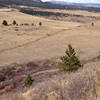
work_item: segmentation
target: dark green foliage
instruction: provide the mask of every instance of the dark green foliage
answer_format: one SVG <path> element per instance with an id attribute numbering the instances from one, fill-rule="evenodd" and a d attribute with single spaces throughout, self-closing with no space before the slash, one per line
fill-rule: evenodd
<path id="1" fill-rule="evenodd" d="M 69 46 L 68 44 L 68 48 L 65 53 L 66 53 L 66 55 L 61 57 L 62 63 L 62 68 L 61 66 L 60 71 L 64 71 L 65 72 L 70 71 L 74 71 L 83 66 L 81 65 L 79 60 L 77 56 L 76 55 L 75 51 L 70 44 Z"/>
<path id="2" fill-rule="evenodd" d="M 23 87 L 26 87 L 31 86 L 34 80 L 33 81 L 30 75 L 27 75 L 27 76 L 24 82 Z"/>
<path id="3" fill-rule="evenodd" d="M 61 17 L 63 16 L 66 17 L 70 16 L 77 17 L 84 17 L 84 15 L 73 14 L 65 13 L 58 12 L 44 11 L 36 11 L 30 8 L 26 9 L 28 8 L 22 8 L 21 7 L 20 12 L 32 15 L 41 16 L 45 17 L 44 16 L 50 17 L 48 16 L 52 16 Z M 100 19 L 98 16 L 98 18 L 94 16 L 86 16 L 89 18 Z"/>
<path id="4" fill-rule="evenodd" d="M 55 12 L 45 11 L 35 11 L 32 9 L 26 9 L 28 8 L 24 9 L 26 8 L 22 8 L 21 7 L 20 12 L 32 15 L 34 15 L 39 16 L 37 15 L 44 16 L 52 16 L 50 15 L 59 16 L 65 16 L 65 17 L 70 16 L 81 17 L 85 17 L 81 15 L 76 15 L 78 14 L 74 15 L 66 13 Z"/>
<path id="5" fill-rule="evenodd" d="M 8 26 L 8 24 L 6 20 L 3 20 L 2 24 L 6 26 Z"/>
<path id="6" fill-rule="evenodd" d="M 17 25 L 16 21 L 14 19 L 13 24 L 13 25 Z"/>
<path id="7" fill-rule="evenodd" d="M 39 26 L 42 26 L 42 22 L 39 22 Z"/>

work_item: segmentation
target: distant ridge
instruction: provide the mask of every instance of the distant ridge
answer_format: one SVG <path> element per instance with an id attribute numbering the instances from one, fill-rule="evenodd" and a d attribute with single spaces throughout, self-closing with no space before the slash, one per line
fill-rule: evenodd
<path id="1" fill-rule="evenodd" d="M 100 12 L 100 4 L 92 3 L 94 4 L 88 3 L 73 3 L 65 2 L 67 3 L 63 2 L 62 3 L 60 2 L 55 1 L 57 2 L 52 1 L 54 2 L 42 2 L 42 0 L 0 0 L 0 8 L 5 7 L 9 7 L 7 8 L 12 7 L 14 7 L 19 9 L 21 9 L 17 7 L 21 5 L 22 6 L 38 7 L 40 8 L 53 9 L 65 9 L 69 10 L 67 9 L 72 10 L 86 10 L 90 12 Z"/>
<path id="2" fill-rule="evenodd" d="M 41 7 L 45 8 L 45 6 L 50 8 L 50 6 L 54 8 L 56 7 L 53 7 L 57 5 L 62 6 L 67 6 L 65 5 L 69 6 L 73 6 L 71 5 L 76 6 L 89 6 L 90 7 L 91 6 L 100 7 L 100 4 L 98 3 L 74 3 L 62 1 L 57 1 L 53 0 L 48 2 L 42 2 L 42 0 L 0 0 L 0 6 L 2 7 L 10 5 L 21 5 L 32 6 L 36 7 L 43 6 Z M 60 8 L 62 8 L 61 6 Z"/>
<path id="3" fill-rule="evenodd" d="M 35 3 L 39 3 L 43 1 L 39 0 L 0 0 L 0 6 L 15 5 L 31 5 Z"/>

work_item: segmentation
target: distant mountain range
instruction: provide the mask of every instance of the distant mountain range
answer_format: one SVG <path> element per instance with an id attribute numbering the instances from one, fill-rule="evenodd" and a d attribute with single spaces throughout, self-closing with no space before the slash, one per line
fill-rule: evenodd
<path id="1" fill-rule="evenodd" d="M 71 5 L 78 6 L 99 6 L 100 8 L 100 4 L 98 3 L 73 3 L 62 1 L 50 0 L 52 1 L 46 2 L 42 2 L 42 0 L 0 0 L 0 6 L 11 5 L 15 5 L 13 4 L 17 5 L 21 5 L 34 6 L 43 5 L 43 6 L 47 5 L 45 6 L 49 5 L 50 7 L 50 4 L 57 5 L 67 6 L 66 5 L 68 6 L 69 5 L 73 6 Z"/>
<path id="2" fill-rule="evenodd" d="M 41 0 L 0 0 L 0 2 L 16 2 L 14 1 L 19 2 L 20 1 L 21 2 L 30 1 L 41 2 Z"/>
<path id="3" fill-rule="evenodd" d="M 0 4 L 1 8 L 2 6 L 15 5 L 24 5 L 31 6 L 35 4 L 36 2 L 36 4 L 41 3 L 42 3 L 41 0 L 0 0 Z"/>
<path id="4" fill-rule="evenodd" d="M 37 2 L 41 2 L 41 0 L 0 0 L 0 4 L 21 4 L 32 3 Z"/>
<path id="5" fill-rule="evenodd" d="M 77 10 L 86 10 L 90 12 L 100 12 L 100 4 L 96 3 L 98 4 L 94 3 L 74 3 L 64 2 L 54 1 L 54 0 L 51 2 L 43 2 L 40 0 L 0 0 L 0 7 L 8 7 L 12 6 L 13 7 L 17 7 L 17 9 L 19 5 L 29 6 L 32 7 L 36 7 L 50 9 L 62 9 Z"/>

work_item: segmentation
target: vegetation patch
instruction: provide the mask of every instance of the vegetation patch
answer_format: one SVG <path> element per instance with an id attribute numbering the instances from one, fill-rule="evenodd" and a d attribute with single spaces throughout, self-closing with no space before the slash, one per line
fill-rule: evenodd
<path id="1" fill-rule="evenodd" d="M 14 19 L 13 24 L 13 25 L 17 25 L 16 21 Z"/>
<path id="2" fill-rule="evenodd" d="M 23 85 L 23 87 L 26 87 L 31 86 L 34 80 L 31 79 L 33 78 L 29 75 L 28 74 Z"/>
<path id="3" fill-rule="evenodd" d="M 66 13 L 58 12 L 44 11 L 36 11 L 30 8 L 20 8 L 20 12 L 32 15 L 45 17 L 48 18 L 51 16 L 58 18 L 62 18 L 65 17 L 63 18 L 71 17 L 72 19 L 75 18 L 76 20 L 76 16 L 78 18 L 85 18 L 83 17 L 90 18 L 92 20 L 100 20 L 100 17 L 90 16 L 86 16 L 78 14 L 74 14 Z"/>
<path id="4" fill-rule="evenodd" d="M 70 71 L 74 71 L 83 66 L 81 65 L 80 61 L 76 55 L 76 53 L 74 49 L 73 49 L 71 45 L 68 45 L 68 48 L 65 53 L 66 55 L 61 57 L 62 63 L 62 68 L 61 66 L 60 71 L 64 71 L 65 72 Z"/>
<path id="5" fill-rule="evenodd" d="M 8 24 L 6 20 L 3 20 L 2 24 L 5 26 L 8 26 Z"/>

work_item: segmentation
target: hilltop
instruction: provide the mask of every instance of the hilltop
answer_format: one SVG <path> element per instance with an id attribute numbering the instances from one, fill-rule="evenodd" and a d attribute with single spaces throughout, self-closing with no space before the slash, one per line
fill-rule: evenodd
<path id="1" fill-rule="evenodd" d="M 9 0 L 11 1 L 7 0 L 0 0 L 0 6 L 3 6 L 1 7 L 5 6 L 18 5 L 33 5 L 35 3 L 41 3 L 41 0 Z"/>

